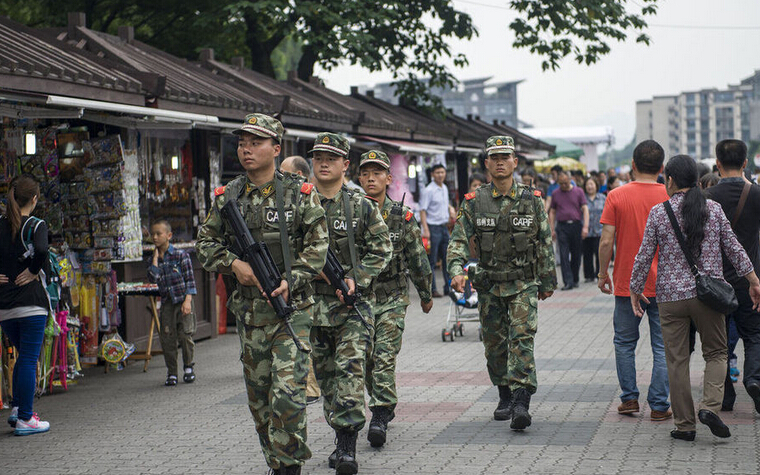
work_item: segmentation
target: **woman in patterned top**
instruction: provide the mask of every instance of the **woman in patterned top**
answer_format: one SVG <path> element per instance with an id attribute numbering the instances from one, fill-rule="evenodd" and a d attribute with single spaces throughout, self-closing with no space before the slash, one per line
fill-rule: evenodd
<path id="1" fill-rule="evenodd" d="M 598 254 L 600 238 L 603 226 L 600 221 L 606 198 L 604 194 L 598 192 L 598 185 L 595 179 L 589 178 L 584 184 L 589 212 L 589 228 L 587 237 L 583 239 L 582 244 L 584 277 L 586 282 L 595 282 L 599 273 L 599 254 Z"/>
<path id="2" fill-rule="evenodd" d="M 648 302 L 642 294 L 648 271 L 655 253 L 659 250 L 656 289 L 670 385 L 672 407 L 676 429 L 670 433 L 674 439 L 695 440 L 696 425 L 689 373 L 689 322 L 694 322 L 699 333 L 705 362 L 703 395 L 698 416 L 700 421 L 708 426 L 713 434 L 719 437 L 730 437 L 730 430 L 717 415 L 723 398 L 727 354 L 726 343 L 725 316 L 697 300 L 696 283 L 663 204 L 658 204 L 650 211 L 642 243 L 633 266 L 630 287 L 632 305 L 637 316 L 643 316 L 640 300 Z M 755 308 L 760 307 L 760 282 L 746 253 L 738 241 L 720 205 L 712 200 L 706 200 L 697 185 L 698 177 L 696 162 L 689 156 L 679 155 L 670 159 L 665 168 L 666 185 L 670 204 L 685 237 L 686 247 L 694 256 L 699 272 L 717 279 L 723 279 L 721 251 L 727 256 L 739 275 L 743 276 L 750 282 L 750 294 Z"/>

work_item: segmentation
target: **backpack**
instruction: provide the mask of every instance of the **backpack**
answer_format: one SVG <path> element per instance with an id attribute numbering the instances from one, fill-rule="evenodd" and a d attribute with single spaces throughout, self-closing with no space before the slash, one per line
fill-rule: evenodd
<path id="1" fill-rule="evenodd" d="M 62 269 L 59 263 L 57 254 L 48 248 L 48 257 L 43 264 L 41 281 L 48 297 L 51 311 L 57 308 L 60 297 L 60 273 Z M 26 250 L 25 257 L 30 257 L 34 255 L 34 235 L 39 225 L 43 220 L 32 215 L 24 224 L 21 229 L 22 243 Z"/>

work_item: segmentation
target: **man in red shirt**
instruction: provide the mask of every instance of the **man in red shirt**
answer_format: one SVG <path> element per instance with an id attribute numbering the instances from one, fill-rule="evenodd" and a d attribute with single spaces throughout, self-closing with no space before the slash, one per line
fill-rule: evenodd
<path id="1" fill-rule="evenodd" d="M 598 287 L 604 294 L 615 294 L 615 306 L 613 318 L 616 367 L 621 391 L 621 404 L 618 408 L 619 414 L 631 414 L 639 411 L 639 393 L 636 382 L 635 352 L 639 338 L 639 326 L 641 319 L 634 314 L 630 301 L 629 287 L 634 259 L 641 244 L 649 212 L 653 206 L 667 200 L 668 196 L 664 185 L 657 183 L 657 179 L 663 168 L 664 152 L 661 146 L 653 140 L 646 140 L 635 147 L 632 164 L 636 180 L 609 192 L 600 221 L 603 225 L 599 249 L 600 271 L 598 278 Z M 655 292 L 657 259 L 655 255 L 643 293 L 651 301 L 645 308 L 649 321 L 653 361 L 652 375 L 647 400 L 651 409 L 651 419 L 655 422 L 673 417 L 668 400 L 669 387 L 663 341 Z M 613 251 L 613 243 L 617 249 L 612 281 L 607 272 Z"/>

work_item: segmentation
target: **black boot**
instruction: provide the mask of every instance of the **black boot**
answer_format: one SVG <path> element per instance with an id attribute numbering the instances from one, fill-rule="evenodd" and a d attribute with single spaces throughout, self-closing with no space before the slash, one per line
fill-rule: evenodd
<path id="1" fill-rule="evenodd" d="M 522 430 L 531 425 L 531 417 L 528 411 L 531 397 L 530 393 L 525 388 L 520 388 L 515 391 L 513 395 L 513 410 L 510 428 L 514 430 Z"/>
<path id="2" fill-rule="evenodd" d="M 506 385 L 502 386 L 498 386 L 499 398 L 499 403 L 493 415 L 494 419 L 498 421 L 508 420 L 511 418 L 513 409 L 512 404 L 512 394 L 510 388 Z"/>
<path id="3" fill-rule="evenodd" d="M 336 468 L 336 475 L 355 475 L 358 471 L 358 463 L 356 460 L 356 449 L 357 433 L 352 430 L 342 430 L 337 433 L 337 448 L 335 470 Z"/>
<path id="4" fill-rule="evenodd" d="M 373 415 L 370 423 L 367 438 L 371 445 L 371 446 L 376 448 L 383 446 L 386 440 L 386 435 L 388 422 L 392 419 L 392 412 L 388 407 L 382 406 L 371 408 Z"/>
<path id="5" fill-rule="evenodd" d="M 290 466 L 282 467 L 280 470 L 280 474 L 283 475 L 300 475 L 301 473 L 301 466 L 299 465 L 292 465 L 294 466 Z"/>

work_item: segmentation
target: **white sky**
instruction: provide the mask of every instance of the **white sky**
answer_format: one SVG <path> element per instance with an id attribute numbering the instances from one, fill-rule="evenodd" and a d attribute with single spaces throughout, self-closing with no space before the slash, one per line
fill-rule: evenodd
<path id="1" fill-rule="evenodd" d="M 453 0 L 457 8 L 470 14 L 480 34 L 471 41 L 453 43 L 453 51 L 464 53 L 470 61 L 468 68 L 452 70 L 459 79 L 493 76 L 493 81 L 525 80 L 518 88 L 518 118 L 537 127 L 558 127 L 608 125 L 615 129 L 616 149 L 625 146 L 635 134 L 635 102 L 657 95 L 667 95 L 705 88 L 724 88 L 752 75 L 760 66 L 760 0 L 659 0 L 658 14 L 646 18 L 650 25 L 647 32 L 652 39 L 651 46 L 635 43 L 635 34 L 630 34 L 628 41 L 610 43 L 612 52 L 595 65 L 581 66 L 568 57 L 557 72 L 541 71 L 541 60 L 526 51 L 511 48 L 514 36 L 508 26 L 515 14 L 507 8 L 507 0 Z M 342 66 L 330 72 L 316 71 L 330 88 L 348 94 L 351 85 L 373 84 L 392 80 L 391 75 L 385 72 L 372 74 L 358 67 Z M 692 26 L 698 28 L 677 28 L 673 26 Z"/>

